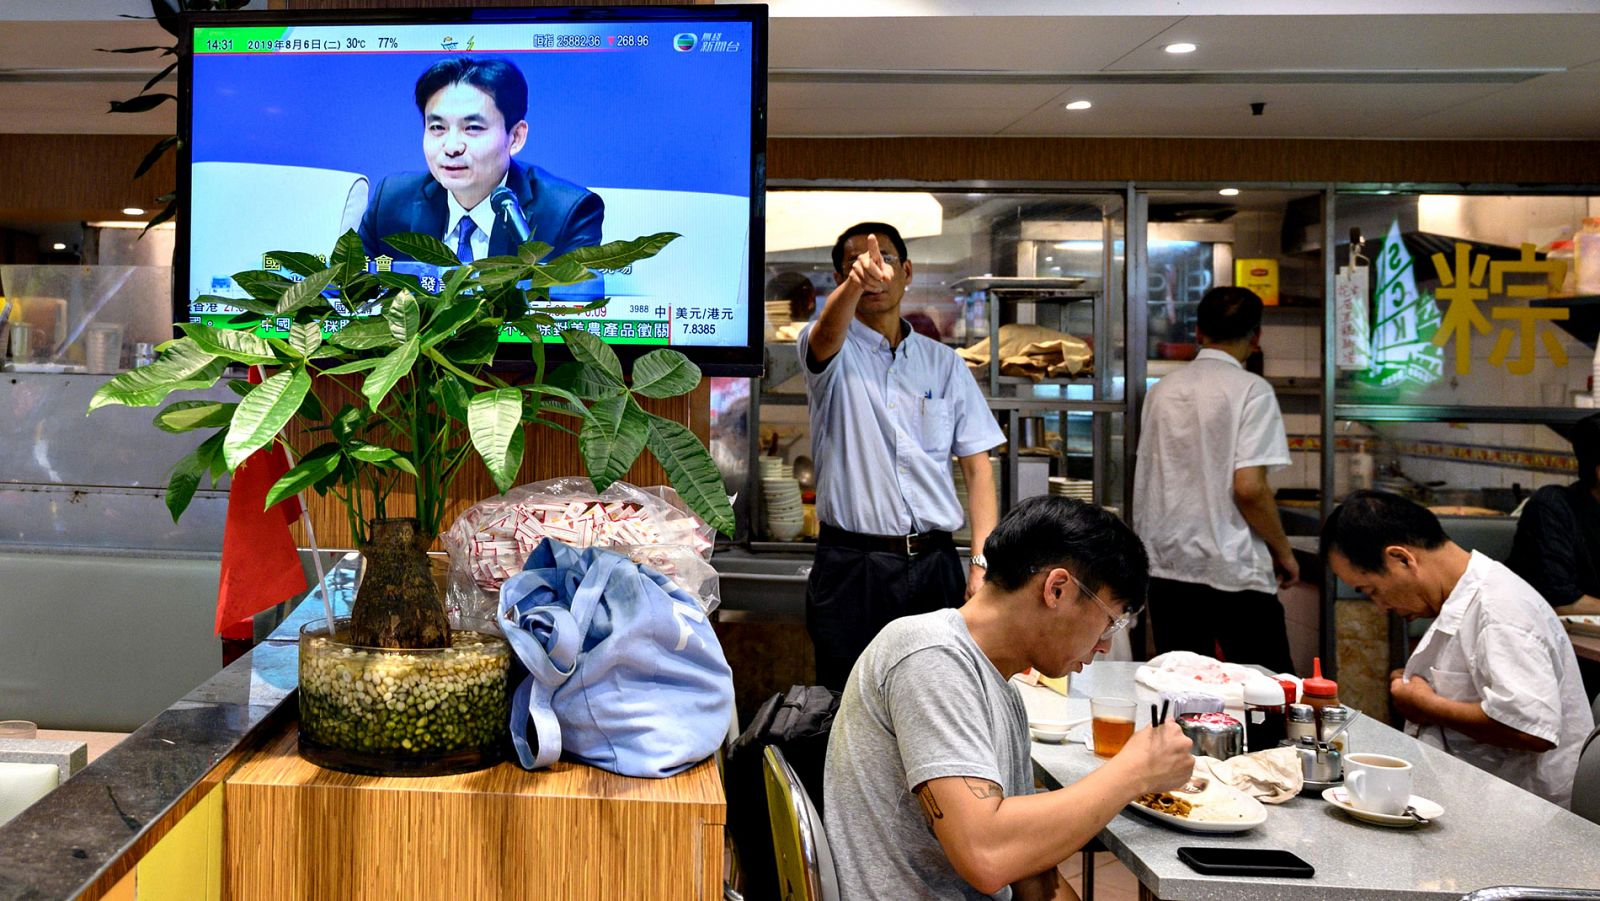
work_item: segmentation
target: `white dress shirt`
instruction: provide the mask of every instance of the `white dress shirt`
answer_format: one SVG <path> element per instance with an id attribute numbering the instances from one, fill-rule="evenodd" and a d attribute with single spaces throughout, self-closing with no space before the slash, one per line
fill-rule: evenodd
<path id="1" fill-rule="evenodd" d="M 498 216 L 488 196 L 470 210 L 466 210 L 447 189 L 447 227 L 441 239 L 452 251 L 456 251 L 458 245 L 457 230 L 463 217 L 470 216 L 476 228 L 470 239 L 473 260 L 481 260 L 489 255 L 489 240 Z M 497 187 L 504 187 L 508 176 L 503 176 Z"/>
<path id="2" fill-rule="evenodd" d="M 886 337 L 853 319 L 842 347 L 820 373 L 813 373 L 806 361 L 811 324 L 801 331 L 796 345 L 806 382 L 816 475 L 818 520 L 852 532 L 885 536 L 908 535 L 932 530 L 957 531 L 966 519 L 955 493 L 950 459 L 985 452 L 1005 441 L 967 364 L 949 348 L 914 331 L 902 320 L 906 338 L 893 350 Z"/>
<path id="3" fill-rule="evenodd" d="M 1474 550 L 1468 566 L 1405 667 L 1406 678 L 1421 674 L 1441 697 L 1481 705 L 1486 715 L 1499 723 L 1556 744 L 1554 749 L 1541 753 L 1496 747 L 1441 726 L 1407 724 L 1407 733 L 1565 808 L 1570 805 L 1572 788 L 1582 744 L 1594 725 L 1572 645 L 1548 603 L 1528 584 L 1502 564 Z"/>
<path id="4" fill-rule="evenodd" d="M 1277 470 L 1291 463 L 1281 414 L 1272 388 L 1264 379 L 1245 370 L 1237 359 L 1222 351 L 1206 348 L 1190 363 L 1161 379 L 1152 389 L 1144 405 L 1137 460 L 1133 506 L 1134 527 L 1149 549 L 1151 576 L 1207 585 L 1222 591 L 1277 592 L 1271 557 L 1264 541 L 1252 531 L 1233 500 L 1234 471 L 1258 465 Z"/>

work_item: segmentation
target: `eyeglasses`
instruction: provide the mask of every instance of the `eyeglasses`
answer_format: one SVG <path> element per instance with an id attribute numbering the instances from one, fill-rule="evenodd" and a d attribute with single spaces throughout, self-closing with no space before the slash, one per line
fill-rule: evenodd
<path id="1" fill-rule="evenodd" d="M 1137 617 L 1136 611 L 1125 611 L 1118 615 L 1069 570 L 1064 570 L 1077 586 L 1082 594 L 1086 595 L 1095 602 L 1110 619 L 1110 624 L 1100 637 L 1100 641 L 1109 641 L 1118 633 L 1129 627 Z"/>

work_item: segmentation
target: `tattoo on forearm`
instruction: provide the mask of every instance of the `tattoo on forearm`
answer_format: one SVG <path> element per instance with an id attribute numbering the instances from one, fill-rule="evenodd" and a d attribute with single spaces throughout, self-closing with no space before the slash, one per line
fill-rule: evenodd
<path id="1" fill-rule="evenodd" d="M 925 783 L 917 789 L 916 793 L 922 808 L 924 816 L 931 826 L 934 820 L 943 819 L 943 814 L 935 798 L 930 786 Z"/>
<path id="2" fill-rule="evenodd" d="M 992 781 L 979 779 L 972 777 L 963 777 L 964 782 L 971 793 L 978 799 L 1003 798 L 1004 794 L 1002 788 Z"/>

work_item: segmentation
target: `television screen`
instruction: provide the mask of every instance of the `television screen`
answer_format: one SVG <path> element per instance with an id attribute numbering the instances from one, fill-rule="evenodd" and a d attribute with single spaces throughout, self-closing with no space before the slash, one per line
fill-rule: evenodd
<path id="1" fill-rule="evenodd" d="M 630 357 L 662 345 L 681 349 L 713 373 L 752 372 L 760 365 L 760 306 L 750 304 L 760 275 L 766 54 L 764 6 L 216 14 L 189 22 L 193 58 L 184 79 L 182 193 L 178 256 L 179 320 L 220 324 L 239 312 L 217 298 L 245 297 L 232 275 L 246 270 L 283 270 L 270 253 L 278 249 L 325 256 L 347 230 L 360 234 L 371 271 L 407 272 L 433 285 L 442 273 L 384 242 L 391 233 L 418 232 L 439 238 L 463 260 L 516 253 L 524 230 L 556 257 L 570 249 L 665 232 L 681 235 L 653 257 L 552 294 L 551 302 L 569 308 L 606 298 L 604 305 L 565 318 L 561 328 L 585 328 Z M 508 328 L 502 344 L 529 340 Z"/>

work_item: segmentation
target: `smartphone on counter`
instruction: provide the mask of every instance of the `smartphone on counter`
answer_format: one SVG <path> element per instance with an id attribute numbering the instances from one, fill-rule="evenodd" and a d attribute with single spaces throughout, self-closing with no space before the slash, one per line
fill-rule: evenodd
<path id="1" fill-rule="evenodd" d="M 1310 864 L 1289 851 L 1278 849 L 1239 848 L 1233 847 L 1181 847 L 1177 849 L 1178 858 L 1198 872 L 1211 875 L 1271 876 L 1293 878 L 1312 878 L 1316 871 Z"/>

